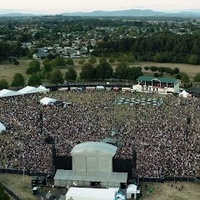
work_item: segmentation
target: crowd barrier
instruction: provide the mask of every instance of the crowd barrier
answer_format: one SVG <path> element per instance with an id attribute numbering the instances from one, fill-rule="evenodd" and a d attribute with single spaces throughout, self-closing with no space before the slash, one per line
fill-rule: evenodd
<path id="1" fill-rule="evenodd" d="M 175 177 L 171 177 L 157 178 L 149 178 L 145 177 L 141 178 L 138 179 L 138 182 L 160 182 L 160 183 L 176 181 L 177 182 L 194 182 L 200 184 L 200 177 L 179 177 L 173 176 Z"/>

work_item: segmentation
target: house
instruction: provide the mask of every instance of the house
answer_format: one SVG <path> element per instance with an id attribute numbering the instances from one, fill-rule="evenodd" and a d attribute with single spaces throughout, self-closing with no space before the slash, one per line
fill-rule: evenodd
<path id="1" fill-rule="evenodd" d="M 141 86 L 141 92 L 158 93 L 179 93 L 180 80 L 179 79 L 169 78 L 159 77 L 145 76 L 141 76 L 137 78 L 138 84 L 136 84 Z"/>
<path id="2" fill-rule="evenodd" d="M 39 60 L 37 59 L 42 59 L 48 57 L 46 56 L 50 55 L 50 53 L 45 51 L 40 51 L 40 52 L 33 54 L 33 58 Z"/>

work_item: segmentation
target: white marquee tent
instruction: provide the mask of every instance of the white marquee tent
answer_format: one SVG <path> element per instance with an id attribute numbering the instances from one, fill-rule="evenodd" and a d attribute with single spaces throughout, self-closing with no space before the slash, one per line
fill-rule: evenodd
<path id="1" fill-rule="evenodd" d="M 179 95 L 179 97 L 188 98 L 190 95 L 187 91 L 183 90 Z"/>
<path id="2" fill-rule="evenodd" d="M 21 95 L 35 93 L 44 92 L 44 89 L 42 89 L 38 87 L 38 88 L 30 86 L 26 86 L 26 87 L 18 91 L 19 94 Z"/>
<path id="3" fill-rule="evenodd" d="M 41 104 L 45 105 L 49 105 L 57 101 L 56 99 L 47 97 L 45 97 L 41 99 L 40 102 Z"/>
<path id="4" fill-rule="evenodd" d="M 0 121 L 0 132 L 2 132 L 6 130 L 6 128 Z"/>
<path id="5" fill-rule="evenodd" d="M 66 192 L 65 200 L 72 200 L 70 199 L 77 200 L 114 200 L 115 198 L 115 193 L 118 192 L 119 189 L 117 188 L 103 188 L 105 189 L 101 188 L 84 188 L 74 187 L 70 187 L 67 193 Z"/>
<path id="6" fill-rule="evenodd" d="M 0 91 L 0 97 L 6 97 L 20 95 L 16 92 L 11 90 L 5 89 L 4 89 Z"/>
<path id="7" fill-rule="evenodd" d="M 37 88 L 41 90 L 41 92 L 49 92 L 50 90 L 45 87 L 41 85 Z"/>

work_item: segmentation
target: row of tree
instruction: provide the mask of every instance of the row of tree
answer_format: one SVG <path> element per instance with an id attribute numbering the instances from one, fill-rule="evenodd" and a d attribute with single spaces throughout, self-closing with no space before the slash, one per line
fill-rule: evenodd
<path id="1" fill-rule="evenodd" d="M 93 55 L 98 56 L 102 56 L 102 55 L 106 56 L 115 55 L 117 56 L 122 53 L 130 53 L 130 52 L 134 55 L 137 60 L 144 61 L 150 61 L 167 63 L 171 62 L 172 63 L 183 63 L 196 64 L 200 64 L 200 35 L 188 35 L 190 34 L 179 35 L 171 33 L 156 33 L 151 36 L 147 37 L 127 38 L 123 38 L 123 39 L 103 41 L 98 43 L 95 48 Z"/>

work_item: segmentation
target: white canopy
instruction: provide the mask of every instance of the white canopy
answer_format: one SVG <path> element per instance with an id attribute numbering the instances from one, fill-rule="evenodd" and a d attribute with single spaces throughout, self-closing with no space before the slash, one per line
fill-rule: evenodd
<path id="1" fill-rule="evenodd" d="M 37 88 L 43 91 L 40 92 L 50 92 L 48 91 L 50 90 L 45 87 L 41 85 Z"/>
<path id="2" fill-rule="evenodd" d="M 38 87 L 38 88 L 30 86 L 26 86 L 26 87 L 18 91 L 19 94 L 28 94 L 33 93 L 44 92 L 44 89 L 42 89 Z"/>
<path id="3" fill-rule="evenodd" d="M 6 97 L 20 95 L 16 92 L 11 90 L 5 89 L 4 89 L 0 91 L 0 97 Z"/>
<path id="4" fill-rule="evenodd" d="M 0 121 L 0 132 L 7 130 L 6 129 L 6 128 Z"/>
<path id="5" fill-rule="evenodd" d="M 77 200 L 114 200 L 115 198 L 115 193 L 120 189 L 116 188 L 84 188 L 74 187 L 70 187 L 67 193 L 66 192 L 65 200 L 72 200 L 70 199 Z"/>
<path id="6" fill-rule="evenodd" d="M 57 101 L 56 99 L 47 97 L 45 97 L 41 99 L 40 102 L 41 104 L 45 105 L 49 105 Z"/>
<path id="7" fill-rule="evenodd" d="M 179 98 L 180 97 L 186 98 L 190 96 L 190 94 L 184 90 L 179 94 Z"/>

